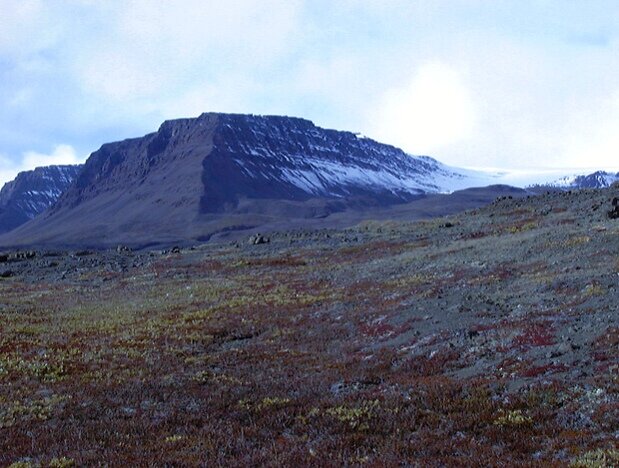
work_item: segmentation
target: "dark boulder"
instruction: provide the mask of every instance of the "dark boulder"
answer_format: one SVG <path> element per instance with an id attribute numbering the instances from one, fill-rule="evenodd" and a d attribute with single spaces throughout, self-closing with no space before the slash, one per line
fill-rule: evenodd
<path id="1" fill-rule="evenodd" d="M 613 208 L 609 211 L 608 212 L 608 217 L 611 219 L 619 219 L 619 198 L 615 197 L 612 201 L 612 206 Z"/>
<path id="2" fill-rule="evenodd" d="M 254 234 L 256 235 L 252 235 L 249 239 L 249 244 L 252 245 L 257 245 L 266 244 L 270 242 L 270 239 L 260 234 Z"/>

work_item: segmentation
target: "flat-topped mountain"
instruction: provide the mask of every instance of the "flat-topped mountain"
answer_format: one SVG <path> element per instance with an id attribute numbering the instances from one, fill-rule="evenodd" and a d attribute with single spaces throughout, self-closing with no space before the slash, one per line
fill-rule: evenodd
<path id="1" fill-rule="evenodd" d="M 19 173 L 15 179 L 5 184 L 0 191 L 0 233 L 9 231 L 29 221 L 50 207 L 75 179 L 82 167 L 81 165 L 59 165 L 55 166 L 39 167 L 33 170 Z"/>
<path id="2" fill-rule="evenodd" d="M 488 177 L 474 172 L 450 168 L 427 156 L 412 156 L 397 148 L 348 132 L 323 129 L 304 119 L 285 117 L 206 113 L 197 118 L 165 121 L 157 132 L 142 137 L 106 144 L 90 156 L 79 176 L 47 213 L 0 240 L 0 245 L 23 244 L 77 244 L 104 245 L 116 243 L 141 244 L 203 239 L 218 231 L 235 229 L 240 225 L 260 225 L 267 219 L 307 218 L 323 216 L 352 207 L 382 206 L 409 202 L 430 193 L 450 192 L 455 189 L 488 184 Z"/>

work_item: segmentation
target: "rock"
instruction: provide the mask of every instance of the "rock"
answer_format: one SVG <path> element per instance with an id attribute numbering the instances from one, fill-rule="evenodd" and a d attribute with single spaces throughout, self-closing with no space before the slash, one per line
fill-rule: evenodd
<path id="1" fill-rule="evenodd" d="M 260 234 L 255 234 L 249 238 L 249 244 L 252 245 L 256 245 L 265 244 L 270 242 L 270 239 Z"/>
<path id="2" fill-rule="evenodd" d="M 134 408 L 128 407 L 123 407 L 121 410 L 122 417 L 123 416 L 129 418 L 135 416 L 135 415 L 137 412 L 138 411 Z"/>
<path id="3" fill-rule="evenodd" d="M 563 342 L 557 346 L 557 350 L 552 353 L 557 353 L 557 356 L 551 356 L 553 357 L 557 357 L 561 355 L 565 354 L 573 350 L 574 349 L 572 345 L 571 345 L 567 342 Z"/>
<path id="4" fill-rule="evenodd" d="M 332 394 L 337 395 L 341 393 L 345 388 L 345 383 L 343 382 L 339 382 L 335 383 L 330 386 L 330 390 Z"/>
<path id="5" fill-rule="evenodd" d="M 131 252 L 131 250 L 128 246 L 122 245 L 118 245 L 116 248 L 116 252 L 119 253 L 127 253 Z"/>
<path id="6" fill-rule="evenodd" d="M 74 254 L 75 257 L 79 257 L 88 256 L 94 254 L 94 251 L 90 250 L 79 250 L 81 251 L 76 251 Z"/>
<path id="7" fill-rule="evenodd" d="M 2 272 L 0 272 L 0 278 L 8 278 L 13 276 L 16 274 L 11 270 L 6 270 Z"/>
<path id="8" fill-rule="evenodd" d="M 609 211 L 607 213 L 609 218 L 612 219 L 618 219 L 619 217 L 619 199 L 618 197 L 614 197 L 611 203 L 613 208 Z"/>
<path id="9" fill-rule="evenodd" d="M 16 252 L 8 255 L 7 261 L 18 261 L 31 259 L 36 257 L 38 252 L 34 251 L 19 251 L 21 252 Z"/>

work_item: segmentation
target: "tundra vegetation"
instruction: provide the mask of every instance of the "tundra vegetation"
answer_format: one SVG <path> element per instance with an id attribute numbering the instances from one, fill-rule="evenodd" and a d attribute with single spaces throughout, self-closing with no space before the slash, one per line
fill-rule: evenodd
<path id="1" fill-rule="evenodd" d="M 0 465 L 13 467 L 107 465 L 339 466 L 343 465 L 496 466 L 532 465 L 590 467 L 619 466 L 619 317 L 617 304 L 619 279 L 619 223 L 606 214 L 617 187 L 609 190 L 550 194 L 528 199 L 503 199 L 485 208 L 442 219 L 417 222 L 367 222 L 350 229 L 272 233 L 268 243 L 231 242 L 162 251 L 52 252 L 2 256 L 0 287 Z"/>

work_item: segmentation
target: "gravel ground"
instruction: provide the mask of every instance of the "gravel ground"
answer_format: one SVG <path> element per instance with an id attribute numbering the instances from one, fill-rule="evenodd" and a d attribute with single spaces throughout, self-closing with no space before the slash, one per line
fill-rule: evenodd
<path id="1" fill-rule="evenodd" d="M 425 222 L 367 221 L 348 229 L 300 230 L 253 236 L 244 242 L 204 244 L 189 248 L 134 252 L 121 247 L 112 251 L 50 252 L 10 252 L 0 255 L 0 402 L 20 401 L 20 410 L 0 409 L 0 464 L 21 461 L 44 464 L 61 456 L 78 464 L 163 462 L 174 464 L 261 464 L 477 466 L 527 465 L 618 466 L 619 457 L 619 220 L 608 216 L 619 187 L 604 190 L 549 193 L 534 197 L 498 200 L 483 208 Z M 98 416 L 120 434 L 131 434 L 127 421 L 143 430 L 129 443 L 111 435 L 101 444 L 91 432 L 93 403 L 105 411 Z M 65 399 L 38 419 L 28 412 L 42 391 Z M 107 367 L 118 370 L 118 380 L 93 380 L 91 375 Z M 55 348 L 63 359 L 37 367 Z M 162 385 L 167 396 L 155 406 L 153 392 Z M 208 441 L 223 448 L 196 451 Z M 198 408 L 191 418 L 184 404 Z"/>

